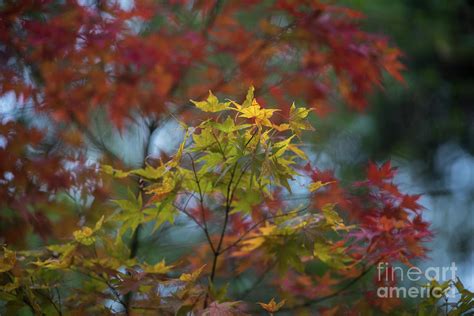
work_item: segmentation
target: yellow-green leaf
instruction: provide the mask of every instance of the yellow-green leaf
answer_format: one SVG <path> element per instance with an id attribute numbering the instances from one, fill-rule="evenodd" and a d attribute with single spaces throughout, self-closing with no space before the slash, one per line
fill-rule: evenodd
<path id="1" fill-rule="evenodd" d="M 247 107 L 243 107 L 236 110 L 242 114 L 238 115 L 243 118 L 255 119 L 255 124 L 258 126 L 267 126 L 271 127 L 272 123 L 270 122 L 269 117 L 270 119 L 275 111 L 280 111 L 276 109 L 263 109 L 254 98 L 251 105 Z"/>
<path id="2" fill-rule="evenodd" d="M 308 188 L 309 188 L 310 192 L 313 192 L 318 190 L 323 187 L 332 183 L 334 183 L 334 181 L 328 182 L 317 181 L 312 183 L 311 183 Z"/>
<path id="3" fill-rule="evenodd" d="M 191 100 L 191 101 L 196 107 L 205 112 L 218 112 L 229 109 L 230 102 L 220 103 L 218 99 L 215 95 L 213 95 L 211 91 L 209 91 L 209 95 L 207 99 L 204 101 L 195 101 Z"/>
<path id="4" fill-rule="evenodd" d="M 169 272 L 174 266 L 171 265 L 169 266 L 166 265 L 165 260 L 163 260 L 152 266 L 146 266 L 144 267 L 144 271 L 147 273 L 160 274 L 164 274 Z"/>
<path id="5" fill-rule="evenodd" d="M 183 273 L 179 278 L 180 281 L 187 282 L 194 282 L 198 279 L 206 265 L 203 265 L 198 269 L 189 274 L 187 273 Z"/>
<path id="6" fill-rule="evenodd" d="M 306 119 L 309 114 L 311 111 L 311 109 L 303 108 L 297 108 L 294 102 L 290 108 L 290 114 L 289 125 L 290 127 L 296 135 L 300 135 L 302 129 L 303 130 L 314 130 L 310 123 Z"/>
<path id="7" fill-rule="evenodd" d="M 121 170 L 115 169 L 112 166 L 108 165 L 102 165 L 101 168 L 101 170 L 105 173 L 113 176 L 117 178 L 123 178 L 127 177 L 130 173 L 131 172 L 125 172 Z"/>
<path id="8" fill-rule="evenodd" d="M 296 135 L 293 135 L 287 139 L 284 140 L 276 143 L 274 144 L 274 148 L 276 148 L 277 149 L 275 153 L 274 154 L 275 157 L 279 157 L 283 155 L 284 153 L 288 148 L 291 141 L 295 136 Z"/>

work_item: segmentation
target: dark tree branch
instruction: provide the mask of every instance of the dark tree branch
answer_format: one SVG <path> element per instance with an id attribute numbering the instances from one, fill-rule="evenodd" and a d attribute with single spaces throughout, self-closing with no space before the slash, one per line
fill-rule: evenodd
<path id="1" fill-rule="evenodd" d="M 153 134 L 157 127 L 156 121 L 152 120 L 147 126 L 148 130 L 148 135 L 143 145 L 143 153 L 142 168 L 146 167 L 146 161 L 148 156 L 150 152 L 151 141 Z M 140 245 L 140 234 L 142 227 L 140 223 L 134 231 L 131 239 L 130 246 L 130 259 L 135 258 L 137 255 Z M 130 313 L 130 310 L 133 299 L 134 293 L 129 291 L 124 297 L 123 301 L 124 301 L 126 311 L 127 309 L 127 314 Z M 143 189 L 141 185 L 142 178 L 138 178 L 138 183 L 137 196 L 143 193 Z"/>

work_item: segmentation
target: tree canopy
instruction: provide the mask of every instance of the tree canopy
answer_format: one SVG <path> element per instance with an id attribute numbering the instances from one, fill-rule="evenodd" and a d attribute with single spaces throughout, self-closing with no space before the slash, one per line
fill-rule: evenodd
<path id="1" fill-rule="evenodd" d="M 304 141 L 306 135 L 321 132 L 310 123 L 312 116 L 322 120 L 342 103 L 349 111 L 364 112 L 372 91 L 383 86 L 387 76 L 403 84 L 401 53 L 386 37 L 361 29 L 362 13 L 327 1 L 255 0 L 94 1 L 20 0 L 0 3 L 0 241 L 4 246 L 0 256 L 0 311 L 10 314 L 61 315 L 77 314 L 224 315 L 286 312 L 336 314 L 403 311 L 399 299 L 380 299 L 374 293 L 373 267 L 381 262 L 409 264 L 427 255 L 424 242 L 432 236 L 416 195 L 405 194 L 393 183 L 396 170 L 390 163 L 369 162 L 363 176 L 355 181 L 343 181 L 336 171 L 321 169 Z M 472 294 L 458 283 L 454 284 L 463 297 L 452 310 L 461 311 L 472 304 Z M 427 300 L 416 310 L 421 314 L 436 309 L 436 300 Z M 155 150 L 159 140 L 169 144 L 167 152 Z M 162 131 L 172 131 L 168 140 L 157 136 Z"/>

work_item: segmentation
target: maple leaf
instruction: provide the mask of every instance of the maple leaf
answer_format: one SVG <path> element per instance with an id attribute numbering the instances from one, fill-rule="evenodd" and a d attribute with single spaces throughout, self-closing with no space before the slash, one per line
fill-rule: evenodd
<path id="1" fill-rule="evenodd" d="M 257 101 L 254 98 L 249 106 L 245 103 L 241 106 L 234 102 L 235 108 L 237 111 L 241 113 L 239 116 L 245 118 L 254 119 L 257 126 L 267 126 L 271 127 L 272 123 L 270 122 L 269 118 L 271 118 L 274 112 L 279 111 L 278 109 L 263 109 Z"/>
<path id="2" fill-rule="evenodd" d="M 148 215 L 147 220 L 155 220 L 155 224 L 152 231 L 155 231 L 162 225 L 166 222 L 173 224 L 177 215 L 177 210 L 171 205 L 169 200 L 165 200 L 161 202 L 155 203 L 156 208 L 148 208 L 142 211 L 146 215 Z"/>
<path id="3" fill-rule="evenodd" d="M 101 168 L 104 173 L 111 175 L 117 178 L 124 178 L 128 177 L 130 173 L 129 172 L 125 172 L 121 170 L 115 169 L 111 166 L 107 165 L 102 165 Z"/>
<path id="4" fill-rule="evenodd" d="M 243 102 L 241 107 L 244 108 L 249 107 L 253 104 L 254 98 L 254 93 L 255 89 L 254 86 L 250 86 L 247 92 L 245 101 Z"/>
<path id="5" fill-rule="evenodd" d="M 247 253 L 252 251 L 258 248 L 265 242 L 266 238 L 272 234 L 277 228 L 278 227 L 267 222 L 263 227 L 259 228 L 259 233 L 255 233 L 252 237 L 242 242 L 241 251 L 238 253 Z"/>
<path id="6" fill-rule="evenodd" d="M 285 304 L 286 300 L 284 299 L 278 303 L 277 304 L 274 298 L 272 298 L 269 303 L 265 303 L 259 302 L 258 304 L 265 310 L 272 314 L 279 311 L 281 308 Z"/>
<path id="7" fill-rule="evenodd" d="M 77 247 L 73 243 L 69 243 L 64 245 L 53 245 L 48 247 L 48 251 L 49 250 L 60 255 L 59 258 L 49 258 L 44 261 L 39 260 L 32 263 L 37 266 L 55 270 L 56 269 L 65 269 L 71 266 L 73 259 L 73 253 Z"/>
<path id="8" fill-rule="evenodd" d="M 165 274 L 169 272 L 174 266 L 171 265 L 167 266 L 164 259 L 163 260 L 152 266 L 148 266 L 148 265 L 144 267 L 144 271 L 147 273 L 158 274 Z"/>
<path id="9" fill-rule="evenodd" d="M 204 101 L 195 101 L 191 100 L 191 101 L 196 107 L 205 112 L 218 112 L 223 111 L 229 109 L 230 102 L 223 103 L 219 102 L 218 98 L 212 94 L 212 93 L 209 89 L 209 94 L 208 98 Z"/>
<path id="10" fill-rule="evenodd" d="M 202 315 L 205 316 L 240 316 L 238 315 L 243 316 L 248 315 L 240 311 L 236 306 L 241 302 L 238 301 L 234 302 L 225 302 L 221 303 L 215 302 L 210 303 L 209 307 L 203 311 Z"/>
<path id="11" fill-rule="evenodd" d="M 402 200 L 399 206 L 410 210 L 414 212 L 417 212 L 422 208 L 418 201 L 420 199 L 421 195 L 403 195 Z"/>
<path id="12" fill-rule="evenodd" d="M 371 162 L 369 165 L 367 175 L 368 180 L 375 184 L 379 185 L 383 183 L 385 181 L 389 180 L 393 178 L 395 174 L 395 168 L 392 168 L 391 163 L 388 161 L 385 163 L 379 168 L 375 163 Z"/>
<path id="13" fill-rule="evenodd" d="M 92 235 L 96 232 L 101 229 L 102 226 L 104 221 L 105 216 L 102 216 L 96 224 L 94 228 L 92 230 L 90 227 L 84 226 L 82 229 L 74 231 L 73 234 L 75 240 L 80 243 L 87 246 L 91 245 L 95 242 L 96 238 Z"/>
<path id="14" fill-rule="evenodd" d="M 12 263 L 11 254 L 5 255 L 0 268 L 14 275 L 11 282 L 0 287 L 18 302 L 15 291 L 19 286 L 38 302 L 38 310 L 49 307 L 37 296 L 38 289 L 65 285 L 55 276 L 67 278 L 78 272 L 92 277 L 79 286 L 80 295 L 66 293 L 64 310 L 71 301 L 93 314 L 105 306 L 97 301 L 121 299 L 121 295 L 130 293 L 133 307 L 152 307 L 164 312 L 191 313 L 202 315 L 241 315 L 237 302 L 226 302 L 237 295 L 235 275 L 255 275 L 270 292 L 278 291 L 295 304 L 333 293 L 332 285 L 347 283 L 360 271 L 361 266 L 383 259 L 405 262 L 424 255 L 423 241 L 429 234 L 427 224 L 422 219 L 416 196 L 403 195 L 391 181 L 394 171 L 388 163 L 380 167 L 369 165 L 369 174 L 362 193 L 353 194 L 339 186 L 333 173 L 315 171 L 308 165 L 305 170 L 300 158 L 307 159 L 296 131 L 309 128 L 305 123 L 309 110 L 292 106 L 293 126 L 288 122 L 277 126 L 269 121 L 275 110 L 262 109 L 254 97 L 254 90 L 252 86 L 243 105 L 232 102 L 233 115 L 213 115 L 193 127 L 186 126 L 186 137 L 169 161 L 156 165 L 146 163 L 142 168 L 124 171 L 105 166 L 104 170 L 121 178 L 142 179 L 138 193 L 129 188 L 127 197 L 113 201 L 116 205 L 111 216 L 107 217 L 108 229 L 104 229 L 105 215 L 92 226 L 84 226 L 72 233 L 75 241 L 47 247 L 48 251 L 22 253 L 21 264 Z M 135 241 L 150 240 L 156 236 L 173 239 L 171 253 L 158 246 L 163 261 L 147 264 L 148 254 L 139 260 L 135 256 Z M 304 188 L 316 194 L 310 194 L 307 203 L 297 205 L 292 201 L 290 180 L 301 176 L 310 183 Z M 179 265 L 168 265 L 164 261 L 178 256 L 191 267 L 201 267 L 188 273 Z M 272 314 L 280 310 L 286 301 L 277 303 L 273 297 L 269 303 L 259 303 L 262 308 Z M 191 240 L 174 227 L 183 225 L 184 229 L 197 230 Z M 206 264 L 212 264 L 207 285 L 201 282 Z M 315 263 L 324 277 L 317 277 L 312 271 Z M 192 243 L 192 255 L 181 249 Z M 280 194 L 286 188 L 291 196 L 288 200 Z M 273 266 L 278 272 L 265 275 Z M 283 280 L 278 276 L 285 272 L 289 276 Z M 351 222 L 352 226 L 345 226 L 343 219 Z M 254 119 L 242 125 L 243 119 Z M 340 216 L 339 210 L 348 212 Z M 131 240 L 130 249 L 125 245 Z M 354 306 L 347 301 L 347 308 Z M 153 234 L 160 227 L 159 234 Z"/>
<path id="15" fill-rule="evenodd" d="M 292 135 L 292 136 L 282 141 L 275 143 L 274 146 L 277 149 L 275 153 L 274 154 L 275 157 L 279 157 L 283 155 L 288 148 L 289 148 L 291 140 L 296 136 L 294 135 Z"/>
<path id="16" fill-rule="evenodd" d="M 345 253 L 346 248 L 327 243 L 319 242 L 318 241 L 314 243 L 314 249 L 313 254 L 315 258 L 317 258 L 331 267 L 342 270 L 347 269 L 348 265 L 352 263 L 352 259 Z"/>
<path id="17" fill-rule="evenodd" d="M 200 276 L 202 272 L 206 265 L 202 265 L 199 269 L 196 270 L 191 273 L 183 273 L 179 278 L 179 280 L 186 282 L 195 282 Z"/>
<path id="18" fill-rule="evenodd" d="M 307 118 L 312 109 L 308 109 L 301 107 L 302 108 L 297 108 L 295 104 L 296 103 L 292 103 L 290 110 L 289 126 L 297 136 L 301 135 L 301 131 L 306 130 L 315 130 L 307 120 Z"/>
<path id="19" fill-rule="evenodd" d="M 311 191 L 309 192 L 313 192 L 319 190 L 319 189 L 328 185 L 334 183 L 334 181 L 327 182 L 317 181 L 312 183 L 311 183 L 308 188 Z"/>
<path id="20" fill-rule="evenodd" d="M 1 125 L 2 135 L 8 135 L 7 146 L 0 155 L 5 171 L 21 164 L 12 181 L 13 194 L 8 186 L 0 186 L 0 201 L 6 206 L 22 212 L 18 204 L 53 205 L 53 201 L 44 202 L 45 188 L 52 195 L 59 190 L 67 191 L 77 179 L 74 187 L 89 187 L 89 183 L 101 183 L 93 168 L 87 168 L 88 157 L 77 162 L 77 155 L 90 143 L 109 161 L 124 160 L 109 149 L 109 138 L 91 132 L 91 117 L 103 111 L 105 125 L 126 133 L 129 120 L 140 116 L 157 119 L 169 109 L 168 103 L 178 115 L 187 111 L 183 101 L 210 89 L 219 89 L 232 95 L 239 95 L 243 86 L 251 82 L 260 87 L 275 82 L 266 92 L 268 98 L 279 101 L 287 98 L 304 100 L 307 104 L 329 104 L 328 99 L 339 89 L 349 107 L 361 109 L 366 105 L 369 93 L 376 86 L 380 86 L 384 69 L 401 81 L 400 51 L 389 45 L 390 41 L 361 30 L 358 15 L 352 10 L 317 2 L 306 5 L 303 11 L 297 1 L 276 1 L 265 4 L 265 15 L 255 1 L 245 1 L 230 5 L 213 4 L 207 1 L 189 7 L 182 1 L 160 2 L 134 0 L 132 9 L 124 9 L 115 2 L 100 2 L 96 11 L 82 1 L 62 2 L 52 5 L 47 1 L 19 1 L 8 1 L 2 8 L 1 30 L 2 45 L 8 48 L 1 54 L 6 62 L 0 83 L 3 93 L 16 95 L 19 107 L 24 100 L 29 100 L 32 109 L 47 116 L 51 127 L 56 130 L 54 142 L 68 145 L 68 150 L 41 153 L 41 162 L 32 165 L 25 148 L 37 147 L 46 134 L 26 127 L 31 124 L 23 119 Z M 36 211 L 34 215 L 17 216 L 15 222 L 27 221 L 44 238 L 58 228 L 49 229 L 47 217 Z M 308 110 L 292 108 L 291 122 L 273 126 L 276 130 L 287 131 L 291 125 L 295 133 L 308 128 L 303 120 Z M 206 112 L 225 111 L 227 103 L 220 103 L 210 92 L 208 101 L 193 102 Z M 251 107 L 254 102 L 254 89 L 251 85 L 241 108 Z M 69 152 L 79 167 L 73 171 L 62 167 L 69 157 Z M 104 165 L 103 170 L 121 178 L 127 177 L 126 173 Z M 85 193 L 103 198 L 104 193 L 110 193 L 109 182 L 103 189 Z M 284 17 L 289 25 L 280 27 L 266 16 Z M 147 32 L 136 32 L 130 21 L 139 20 Z M 31 76 L 24 77 L 24 60 L 32 70 Z M 22 240 L 26 230 L 22 229 L 22 234 L 9 234 L 13 240 Z M 253 16 L 251 26 L 241 16 Z M 322 79 L 314 81 L 315 70 Z M 304 155 L 295 149 L 295 153 L 305 160 Z M 78 169 L 86 170 L 80 177 Z"/>
<path id="21" fill-rule="evenodd" d="M 175 188 L 176 184 L 176 181 L 174 177 L 168 174 L 168 175 L 162 178 L 160 183 L 156 183 L 148 186 L 146 187 L 146 191 L 147 193 L 152 195 L 152 201 L 155 202 L 159 201 L 162 199 Z"/>
<path id="22" fill-rule="evenodd" d="M 213 126 L 219 130 L 225 133 L 228 133 L 243 129 L 245 129 L 252 126 L 250 125 L 252 124 L 238 124 L 236 125 L 233 119 L 229 116 L 228 115 L 226 119 L 224 122 L 220 123 L 214 123 Z"/>

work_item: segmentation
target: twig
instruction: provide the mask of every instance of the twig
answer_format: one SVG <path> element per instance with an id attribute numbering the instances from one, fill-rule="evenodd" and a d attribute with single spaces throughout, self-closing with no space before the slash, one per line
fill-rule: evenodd
<path id="1" fill-rule="evenodd" d="M 197 172 L 195 167 L 195 163 L 193 157 L 188 153 L 189 156 L 191 160 L 193 172 L 195 179 L 196 184 L 198 188 L 200 207 L 203 229 L 210 246 L 214 254 L 216 250 L 210 236 L 205 216 L 204 201 L 204 197 L 200 183 L 200 179 L 198 177 Z"/>
<path id="2" fill-rule="evenodd" d="M 70 112 L 70 118 L 73 123 L 77 125 L 77 126 L 82 132 L 93 144 L 95 146 L 104 153 L 107 155 L 110 160 L 122 160 L 115 153 L 106 146 L 102 140 L 96 137 L 92 131 L 90 131 L 88 127 L 83 124 L 82 123 L 77 117 L 74 112 Z"/>
<path id="3" fill-rule="evenodd" d="M 130 313 L 130 302 L 128 302 L 124 300 L 122 300 L 120 293 L 104 278 L 102 278 L 102 281 L 106 284 L 113 294 L 118 302 L 123 306 L 125 314 L 128 316 Z"/>
<path id="4" fill-rule="evenodd" d="M 154 119 L 147 125 L 148 129 L 148 136 L 144 144 L 143 151 L 142 169 L 146 166 L 146 160 L 150 151 L 150 147 L 151 141 L 152 136 L 157 127 L 157 123 Z M 140 245 L 140 234 L 142 227 L 140 223 L 134 231 L 132 237 L 130 245 L 130 259 L 135 258 L 138 252 Z M 129 308 L 133 299 L 133 294 L 132 290 L 124 296 L 125 307 L 127 311 L 127 315 L 130 311 Z M 137 196 L 143 193 L 143 189 L 140 185 L 141 178 L 138 178 L 138 187 Z"/>
<path id="5" fill-rule="evenodd" d="M 348 289 L 355 284 L 361 279 L 371 270 L 372 266 L 371 266 L 361 272 L 361 274 L 351 280 L 345 285 L 336 291 L 328 295 L 312 300 L 307 301 L 303 303 L 280 309 L 280 311 L 288 311 L 292 310 L 296 308 L 308 307 L 312 305 L 320 303 L 326 300 L 330 299 L 339 295 Z"/>

